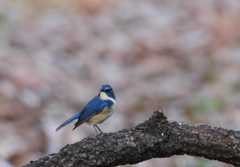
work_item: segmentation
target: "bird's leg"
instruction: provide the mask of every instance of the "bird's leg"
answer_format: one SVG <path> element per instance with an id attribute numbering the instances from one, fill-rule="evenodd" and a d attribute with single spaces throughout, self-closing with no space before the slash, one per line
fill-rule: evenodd
<path id="1" fill-rule="evenodd" d="M 94 127 L 96 132 L 100 134 L 104 133 L 103 132 L 98 125 L 95 124 Z"/>
<path id="2" fill-rule="evenodd" d="M 97 124 L 96 126 L 99 131 L 101 135 L 103 132 Z"/>
<path id="3" fill-rule="evenodd" d="M 98 130 L 94 124 L 93 126 L 94 128 L 96 133 L 99 133 Z"/>

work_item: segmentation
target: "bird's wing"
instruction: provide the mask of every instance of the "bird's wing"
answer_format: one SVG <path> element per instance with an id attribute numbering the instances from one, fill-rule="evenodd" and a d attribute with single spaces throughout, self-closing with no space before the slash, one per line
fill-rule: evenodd
<path id="1" fill-rule="evenodd" d="M 71 117 L 65 121 L 56 129 L 57 131 L 61 129 L 63 127 L 71 123 L 75 120 L 78 119 L 78 120 L 75 124 L 74 129 L 78 126 L 80 125 L 99 112 L 106 106 L 107 106 L 106 102 L 105 102 L 102 100 L 97 96 L 96 96 L 85 106 L 81 112 L 78 112 L 76 113 Z"/>
<path id="2" fill-rule="evenodd" d="M 78 120 L 75 124 L 75 125 L 73 129 L 74 129 L 83 123 L 88 120 L 93 116 L 100 112 L 107 106 L 109 105 L 104 101 L 102 100 L 97 96 L 95 97 L 90 101 L 89 102 L 83 109 L 81 112 L 81 114 L 78 119 Z"/>

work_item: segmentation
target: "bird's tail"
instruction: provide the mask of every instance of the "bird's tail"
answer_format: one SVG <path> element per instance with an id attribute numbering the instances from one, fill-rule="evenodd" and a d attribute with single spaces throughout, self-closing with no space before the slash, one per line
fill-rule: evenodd
<path id="1" fill-rule="evenodd" d="M 74 130 L 83 123 L 84 123 L 84 121 L 80 119 L 78 119 L 78 120 L 74 125 L 74 126 L 72 130 Z"/>
<path id="2" fill-rule="evenodd" d="M 56 128 L 56 131 L 60 130 L 61 128 L 69 124 L 80 117 L 80 113 L 78 113 L 74 114 L 71 118 L 68 119 L 59 126 Z"/>

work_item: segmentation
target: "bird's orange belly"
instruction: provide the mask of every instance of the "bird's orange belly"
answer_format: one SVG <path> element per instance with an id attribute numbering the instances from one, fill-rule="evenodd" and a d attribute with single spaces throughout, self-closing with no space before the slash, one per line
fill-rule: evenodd
<path id="1" fill-rule="evenodd" d="M 112 111 L 113 113 L 112 109 L 106 108 L 104 110 L 99 113 L 90 118 L 88 121 L 89 124 L 99 124 L 106 120 L 110 115 L 111 117 Z"/>

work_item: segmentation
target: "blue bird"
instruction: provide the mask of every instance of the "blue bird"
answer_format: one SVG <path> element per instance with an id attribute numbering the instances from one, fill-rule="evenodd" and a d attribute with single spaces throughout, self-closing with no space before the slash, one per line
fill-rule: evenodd
<path id="1" fill-rule="evenodd" d="M 98 124 L 100 124 L 103 122 L 112 115 L 113 111 L 113 107 L 116 102 L 116 100 L 114 92 L 111 86 L 107 84 L 101 86 L 99 94 L 89 101 L 85 107 L 79 112 L 78 112 L 71 117 L 60 125 L 56 130 L 57 131 L 61 129 L 63 127 L 71 123 L 76 120 L 77 120 L 74 125 L 73 130 L 77 128 L 79 126 L 84 123 L 92 124 L 97 132 L 103 133 L 101 129 L 99 128 Z"/>

